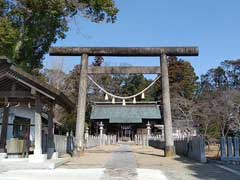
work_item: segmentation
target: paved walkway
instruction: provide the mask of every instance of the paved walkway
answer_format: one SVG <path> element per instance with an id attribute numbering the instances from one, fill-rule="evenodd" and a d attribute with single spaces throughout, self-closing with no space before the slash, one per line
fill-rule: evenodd
<path id="1" fill-rule="evenodd" d="M 133 180 L 137 180 L 137 170 L 136 172 L 137 166 L 135 157 L 133 153 L 127 145 L 122 145 L 118 150 L 112 153 L 112 158 L 106 163 L 104 167 L 106 168 L 104 172 L 104 177 L 103 175 L 102 180 L 127 180 L 125 179 Z"/>
<path id="2" fill-rule="evenodd" d="M 240 180 L 240 176 L 237 175 L 225 169 L 212 164 L 203 164 L 188 160 L 188 159 L 179 157 L 171 158 L 167 158 L 163 157 L 163 151 L 152 148 L 144 148 L 140 146 L 130 145 L 119 145 L 115 146 L 110 146 L 94 148 L 85 152 L 85 155 L 77 159 L 73 158 L 72 161 L 57 169 L 53 170 L 16 170 L 0 173 L 0 180 L 67 180 L 77 180 L 81 179 L 92 180 L 155 180 L 226 180 L 224 179 L 233 180 Z"/>

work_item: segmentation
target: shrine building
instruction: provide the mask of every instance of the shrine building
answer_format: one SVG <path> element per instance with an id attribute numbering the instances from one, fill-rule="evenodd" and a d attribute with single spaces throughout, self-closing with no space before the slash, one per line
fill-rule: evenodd
<path id="1" fill-rule="evenodd" d="M 73 110 L 75 106 L 62 92 L 46 83 L 39 80 L 35 77 L 25 72 L 19 68 L 13 63 L 5 57 L 0 57 L 0 153 L 6 153 L 8 157 L 12 155 L 16 156 L 25 155 L 21 153 L 35 153 L 32 157 L 33 160 L 40 161 L 46 159 L 46 155 L 50 159 L 55 150 L 54 134 L 55 130 L 53 109 L 56 103 L 69 111 Z"/>
<path id="2" fill-rule="evenodd" d="M 104 134 L 116 134 L 119 139 L 126 140 L 133 140 L 135 134 L 147 134 L 146 124 L 151 123 L 151 133 L 162 133 L 160 128 L 159 130 L 159 125 L 164 124 L 162 119 L 160 110 L 158 102 L 137 102 L 136 104 L 130 103 L 123 106 L 121 102 L 117 103 L 117 102 L 113 104 L 108 102 L 95 102 L 92 108 L 91 117 L 90 115 L 91 123 L 91 129 L 92 133 L 97 134 L 99 133 L 99 124 L 102 122 L 104 125 Z"/>

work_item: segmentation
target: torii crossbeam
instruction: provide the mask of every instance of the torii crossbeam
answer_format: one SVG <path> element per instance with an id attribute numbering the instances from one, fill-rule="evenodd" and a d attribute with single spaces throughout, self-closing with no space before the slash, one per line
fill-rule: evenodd
<path id="1" fill-rule="evenodd" d="M 83 147 L 83 141 L 85 118 L 86 105 L 87 87 L 87 79 L 88 74 L 98 74 L 102 73 L 109 74 L 117 74 L 115 73 L 124 74 L 138 73 L 145 74 L 157 74 L 161 73 L 162 89 L 163 116 L 164 120 L 165 134 L 165 156 L 174 156 L 175 152 L 174 143 L 172 135 L 172 119 L 171 115 L 170 94 L 169 88 L 168 69 L 167 56 L 198 56 L 199 51 L 197 47 L 51 47 L 50 50 L 50 55 L 55 56 L 81 56 L 81 66 L 80 79 L 77 112 L 76 135 L 76 144 L 75 155 L 79 155 Z M 122 56 L 151 57 L 160 57 L 161 67 L 104 67 L 88 68 L 88 56 Z"/>

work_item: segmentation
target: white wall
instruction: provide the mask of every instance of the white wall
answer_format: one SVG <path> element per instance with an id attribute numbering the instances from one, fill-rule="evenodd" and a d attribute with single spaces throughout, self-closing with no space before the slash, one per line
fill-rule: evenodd
<path id="1" fill-rule="evenodd" d="M 9 114 L 9 122 L 7 135 L 7 139 L 9 139 L 13 137 L 13 127 L 12 125 L 15 118 L 15 116 L 17 116 L 25 118 L 31 119 L 30 137 L 30 140 L 33 140 L 34 138 L 34 126 L 33 126 L 35 123 L 35 116 L 34 109 L 30 109 L 26 106 L 22 106 L 18 107 L 10 107 Z M 3 108 L 0 108 L 0 123 L 2 123 L 2 118 Z M 1 129 L 0 127 L 0 131 L 1 133 Z"/>

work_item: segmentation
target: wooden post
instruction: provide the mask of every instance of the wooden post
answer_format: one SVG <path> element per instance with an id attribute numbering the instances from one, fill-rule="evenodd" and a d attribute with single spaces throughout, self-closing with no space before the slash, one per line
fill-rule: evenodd
<path id="1" fill-rule="evenodd" d="M 4 153 L 5 151 L 6 142 L 7 136 L 8 125 L 9 113 L 9 107 L 4 107 L 3 110 L 3 114 L 2 125 L 1 130 L 0 145 L 0 153 Z"/>
<path id="2" fill-rule="evenodd" d="M 40 96 L 40 94 L 36 94 L 35 105 L 35 132 L 34 153 L 33 155 L 29 155 L 29 162 L 33 163 L 38 162 L 43 162 L 47 159 L 47 155 L 46 154 L 42 154 L 42 121 L 41 116 L 42 104 Z"/>
<path id="3" fill-rule="evenodd" d="M 170 157 L 175 155 L 175 151 L 173 139 L 172 134 L 172 121 L 171 112 L 170 97 L 169 82 L 168 71 L 168 67 L 167 56 L 164 54 L 162 54 L 160 60 L 161 58 L 161 62 L 162 82 L 162 95 L 163 111 L 164 125 L 165 131 L 164 129 L 165 135 L 165 156 Z"/>
<path id="4" fill-rule="evenodd" d="M 40 95 L 38 94 L 36 95 L 35 108 L 35 142 L 34 155 L 42 154 L 42 145 L 41 147 L 42 139 L 42 127 L 41 110 L 41 104 Z"/>
<path id="5" fill-rule="evenodd" d="M 80 152 L 83 151 L 84 143 L 84 129 L 85 119 L 86 105 L 87 87 L 87 83 L 88 79 L 87 75 L 88 71 L 88 55 L 86 54 L 82 54 L 81 61 L 80 79 L 79 88 L 78 102 L 77 111 L 76 133 L 76 148 L 74 154 L 76 156 L 80 156 Z"/>
<path id="6" fill-rule="evenodd" d="M 47 144 L 48 148 L 47 150 L 48 158 L 51 158 L 53 154 L 55 151 L 54 136 L 54 129 L 53 114 L 53 106 L 55 106 L 51 103 L 49 103 L 48 116 L 48 137 Z"/>

